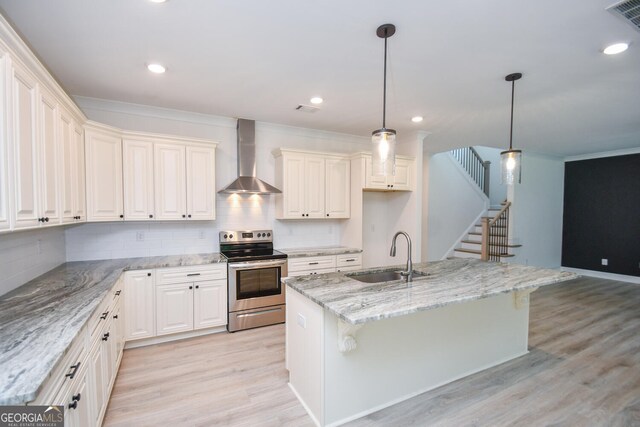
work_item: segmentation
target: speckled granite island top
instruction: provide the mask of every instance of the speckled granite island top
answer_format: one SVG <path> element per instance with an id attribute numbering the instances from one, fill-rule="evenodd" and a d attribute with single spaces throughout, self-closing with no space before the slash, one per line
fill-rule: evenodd
<path id="1" fill-rule="evenodd" d="M 55 366 L 63 357 L 71 343 L 88 320 L 91 315 L 119 278 L 123 271 L 132 270 L 201 265 L 226 262 L 225 258 L 216 253 L 206 254 L 121 259 L 65 263 L 39 277 L 0 297 L 0 405 L 22 404 L 35 399 L 42 386 Z"/>
<path id="2" fill-rule="evenodd" d="M 415 264 L 413 269 L 428 275 L 415 278 L 410 284 L 403 281 L 393 281 L 377 283 L 364 283 L 349 277 L 343 273 L 330 273 L 318 275 L 291 277 L 282 279 L 288 286 L 331 312 L 346 322 L 353 324 L 360 324 L 381 319 L 405 315 L 446 305 L 465 302 L 488 297 L 502 293 L 549 285 L 577 278 L 577 274 L 514 264 L 488 262 L 472 259 L 448 259 L 434 262 Z M 370 269 L 366 272 L 392 270 L 392 266 L 379 269 Z M 396 270 L 404 269 L 404 266 L 396 266 Z"/>
<path id="3" fill-rule="evenodd" d="M 311 257 L 320 256 L 325 256 L 346 254 L 361 253 L 363 249 L 356 248 L 337 246 L 325 246 L 323 247 L 315 247 L 293 248 L 277 249 L 281 252 L 287 254 L 289 258 Z"/>

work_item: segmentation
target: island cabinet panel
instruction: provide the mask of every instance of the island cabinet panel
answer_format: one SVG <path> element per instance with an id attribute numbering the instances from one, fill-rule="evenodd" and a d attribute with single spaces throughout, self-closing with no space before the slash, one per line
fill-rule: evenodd
<path id="1" fill-rule="evenodd" d="M 86 174 L 86 180 L 87 219 L 91 221 L 118 221 L 124 219 L 123 195 L 122 144 L 120 135 L 116 132 L 98 127 L 91 126 L 86 128 L 85 134 Z"/>
<path id="2" fill-rule="evenodd" d="M 291 385 L 319 425 L 338 425 L 396 403 L 402 400 L 520 356 L 527 353 L 528 315 L 528 300 L 517 305 L 513 293 L 505 293 L 460 304 L 454 304 L 391 318 L 370 321 L 354 326 L 347 323 L 298 292 L 287 292 L 287 361 Z"/>

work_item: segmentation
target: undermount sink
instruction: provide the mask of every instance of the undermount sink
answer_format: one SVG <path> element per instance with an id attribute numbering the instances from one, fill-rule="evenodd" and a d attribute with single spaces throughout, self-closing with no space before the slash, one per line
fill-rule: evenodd
<path id="1" fill-rule="evenodd" d="M 392 271 L 385 271 L 370 273 L 357 273 L 347 274 L 347 276 L 358 281 L 368 283 L 377 283 L 389 281 L 402 280 L 406 279 L 406 276 L 401 275 L 400 271 L 394 270 Z M 418 277 L 427 276 L 428 274 L 413 270 L 413 277 L 414 279 Z"/>

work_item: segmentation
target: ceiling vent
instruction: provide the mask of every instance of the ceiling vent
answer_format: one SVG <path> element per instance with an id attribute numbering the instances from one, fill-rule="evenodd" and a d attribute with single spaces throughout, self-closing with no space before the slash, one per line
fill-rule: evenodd
<path id="1" fill-rule="evenodd" d="M 319 108 L 314 106 L 299 104 L 296 108 L 297 112 L 298 111 L 309 113 L 314 113 L 319 110 Z"/>
<path id="2" fill-rule="evenodd" d="M 625 21 L 631 25 L 638 31 L 640 31 L 640 0 L 624 0 L 608 7 L 607 10 L 617 16 L 621 18 Z"/>

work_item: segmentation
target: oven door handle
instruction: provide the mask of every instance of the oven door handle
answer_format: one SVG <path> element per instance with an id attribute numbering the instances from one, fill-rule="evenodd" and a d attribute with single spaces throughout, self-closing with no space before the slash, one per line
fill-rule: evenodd
<path id="1" fill-rule="evenodd" d="M 257 261 L 245 263 L 228 263 L 229 268 L 234 269 L 252 269 L 268 267 L 277 267 L 286 265 L 287 261 L 285 259 L 284 261 L 280 260 L 281 261 Z"/>

